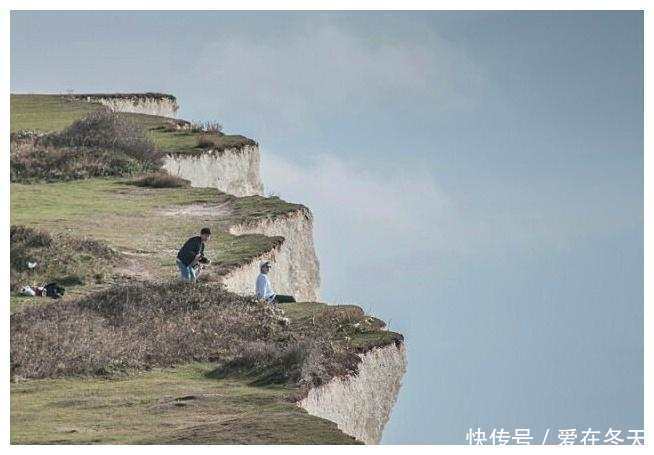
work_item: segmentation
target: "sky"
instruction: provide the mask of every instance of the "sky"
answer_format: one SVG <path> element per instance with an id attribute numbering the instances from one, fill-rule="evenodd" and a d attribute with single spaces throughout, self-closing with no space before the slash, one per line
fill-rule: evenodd
<path id="1" fill-rule="evenodd" d="M 559 429 L 627 430 L 643 428 L 643 15 L 639 12 L 601 12 L 46 12 L 13 12 L 11 20 L 11 92 L 168 92 L 178 97 L 182 119 L 220 121 L 227 132 L 249 136 L 260 142 L 265 192 L 308 205 L 314 211 L 316 247 L 321 264 L 323 301 L 358 304 L 405 335 L 409 362 L 401 392 L 381 442 L 466 444 L 467 429 L 529 428 L 535 440 L 556 442 Z"/>

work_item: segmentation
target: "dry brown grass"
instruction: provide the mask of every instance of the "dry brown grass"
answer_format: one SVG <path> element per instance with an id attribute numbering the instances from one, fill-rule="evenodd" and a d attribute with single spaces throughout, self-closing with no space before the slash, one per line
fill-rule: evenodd
<path id="1" fill-rule="evenodd" d="M 221 135 L 223 130 L 223 126 L 220 122 L 213 120 L 209 120 L 211 121 L 191 122 L 190 128 L 192 132 L 199 133 L 212 133 L 216 134 Z"/>
<path id="2" fill-rule="evenodd" d="M 91 281 L 97 283 L 102 282 L 111 264 L 119 259 L 119 254 L 103 243 L 92 239 L 80 238 L 63 234 L 51 235 L 47 232 L 33 229 L 23 226 L 12 226 L 10 230 L 10 289 L 15 292 L 24 285 L 31 285 L 54 281 L 66 286 L 85 283 Z M 32 269 L 27 267 L 27 262 L 36 262 L 36 267 Z"/>
<path id="3" fill-rule="evenodd" d="M 216 147 L 217 143 L 217 141 L 211 135 L 207 134 L 201 134 L 198 138 L 197 147 L 201 148 L 202 149 L 210 149 Z"/>
<path id="4" fill-rule="evenodd" d="M 149 164 L 141 162 L 120 151 L 108 150 L 96 147 L 66 147 L 46 146 L 36 140 L 26 141 L 13 141 L 10 146 L 10 178 L 12 183 L 33 183 L 41 181 L 49 182 L 78 180 L 96 177 L 114 177 L 130 175 L 135 173 L 146 172 L 151 168 Z"/>
<path id="5" fill-rule="evenodd" d="M 292 385 L 309 386 L 323 383 L 335 375 L 345 374 L 355 369 L 358 358 L 348 346 L 334 344 L 337 326 L 299 325 L 295 328 L 280 323 L 279 316 L 269 305 L 207 285 L 172 282 L 168 283 L 139 283 L 123 286 L 118 285 L 76 301 L 29 307 L 11 316 L 11 373 L 14 378 L 40 378 L 76 375 L 105 375 L 182 364 L 195 361 L 213 361 L 220 365 L 213 374 L 223 377 L 235 374 L 249 376 L 253 384 L 287 383 Z"/>
<path id="6" fill-rule="evenodd" d="M 275 328 L 270 315 L 254 302 L 214 289 L 182 283 L 152 284 L 139 283 L 126 286 L 117 286 L 74 302 L 28 308 L 11 316 L 11 375 L 28 378 L 39 378 L 86 374 L 102 375 L 134 369 L 146 369 L 157 366 L 169 366 L 177 363 L 221 357 L 229 353 L 237 340 L 245 341 L 268 337 Z"/>
<path id="7" fill-rule="evenodd" d="M 160 169 L 162 155 L 155 151 L 152 143 L 146 136 L 143 128 L 126 117 L 104 109 L 100 109 L 75 122 L 63 131 L 44 135 L 40 134 L 14 134 L 10 146 L 11 182 L 29 183 L 37 181 L 60 181 L 84 179 L 95 177 L 124 176 Z"/>
<path id="8" fill-rule="evenodd" d="M 160 167 L 162 155 L 154 150 L 154 145 L 151 140 L 147 138 L 146 133 L 143 127 L 134 122 L 130 121 L 128 117 L 113 112 L 107 109 L 100 109 L 73 123 L 73 124 L 62 131 L 45 136 L 39 140 L 44 144 L 65 147 L 97 147 L 114 151 L 119 151 L 140 162 L 149 164 L 153 168 Z"/>
<path id="9" fill-rule="evenodd" d="M 190 187 L 191 183 L 190 181 L 177 176 L 171 175 L 165 172 L 158 172 L 146 175 L 134 181 L 133 184 L 137 186 L 156 188 L 173 188 Z"/>

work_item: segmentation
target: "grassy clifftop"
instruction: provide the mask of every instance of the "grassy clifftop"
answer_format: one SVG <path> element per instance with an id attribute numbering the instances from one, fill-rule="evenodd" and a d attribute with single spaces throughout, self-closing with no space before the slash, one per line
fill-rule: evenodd
<path id="1" fill-rule="evenodd" d="M 11 397 L 11 443 L 16 444 L 119 444 L 123 443 L 142 444 L 356 444 L 356 440 L 338 430 L 335 423 L 309 415 L 286 398 L 288 391 L 281 386 L 251 387 L 246 380 L 236 378 L 217 380 L 210 375 L 216 366 L 210 363 L 193 363 L 176 368 L 161 369 L 112 380 L 99 378 L 42 380 L 26 381 L 12 384 Z"/>
<path id="2" fill-rule="evenodd" d="M 28 131 L 48 132 L 59 131 L 89 114 L 103 108 L 101 104 L 85 101 L 81 96 L 51 95 L 22 95 L 12 94 L 10 101 L 11 132 Z M 210 140 L 212 150 L 220 150 L 232 147 L 241 147 L 247 145 L 256 145 L 255 141 L 244 136 L 212 133 L 205 133 L 193 130 L 187 122 L 175 123 L 172 119 L 151 115 L 128 113 L 118 113 L 144 128 L 148 136 L 154 143 L 157 149 L 163 152 L 178 154 L 201 154 L 207 150 L 200 146 L 200 139 Z M 182 128 L 177 127 L 182 124 Z"/>
<path id="3" fill-rule="evenodd" d="M 135 175 L 119 176 L 135 165 L 140 169 L 156 165 L 157 150 L 149 151 L 142 135 L 144 131 L 159 150 L 185 150 L 192 152 L 193 141 L 201 134 L 191 130 L 175 131 L 173 125 L 185 122 L 150 115 L 117 113 L 112 117 L 93 117 L 103 106 L 71 96 L 47 95 L 11 95 L 12 132 L 27 130 L 49 132 L 43 139 L 12 139 L 12 179 L 16 180 L 11 186 L 11 223 L 57 235 L 73 233 L 77 237 L 101 241 L 119 253 L 119 257 L 105 267 L 104 279 L 89 280 L 82 277 L 71 288 L 71 295 L 76 296 L 130 279 L 168 279 L 175 276 L 175 252 L 186 238 L 196 234 L 201 226 L 210 226 L 215 234 L 207 249 L 213 263 L 204 277 L 211 280 L 272 250 L 283 242 L 283 238 L 260 235 L 235 236 L 228 233 L 229 226 L 250 223 L 304 209 L 301 205 L 288 203 L 276 197 L 236 197 L 212 188 L 156 188 L 137 186 Z M 23 298 L 13 295 L 12 310 L 37 299 Z M 241 136 L 219 135 L 221 142 L 238 141 Z M 98 174 L 118 174 L 118 176 L 86 178 Z M 111 135 L 121 139 L 119 150 Z M 131 134 L 135 134 L 134 140 L 123 140 Z M 124 157 L 123 161 L 115 161 L 118 156 Z"/>
<path id="4" fill-rule="evenodd" d="M 334 423 L 309 415 L 293 403 L 312 386 L 323 383 L 333 376 L 351 373 L 357 367 L 356 353 L 402 341 L 400 335 L 383 330 L 380 321 L 366 316 L 359 307 L 303 303 L 289 304 L 282 309 L 290 324 L 282 323 L 271 307 L 203 285 L 191 286 L 181 283 L 172 285 L 140 284 L 114 288 L 76 301 L 28 308 L 11 316 L 12 375 L 23 379 L 11 384 L 11 439 L 13 443 L 226 443 L 351 444 L 357 441 L 340 431 Z"/>
<path id="5" fill-rule="evenodd" d="M 238 198 L 211 188 L 146 188 L 133 185 L 129 179 L 104 179 L 99 178 L 58 183 L 11 184 L 11 223 L 43 230 L 52 233 L 73 233 L 77 236 L 102 241 L 122 255 L 122 260 L 115 263 L 107 282 L 113 283 L 125 278 L 150 279 L 170 279 L 176 276 L 175 253 L 186 238 L 197 234 L 202 226 L 212 227 L 213 236 L 207 247 L 207 255 L 213 261 L 206 276 L 221 275 L 264 254 L 279 245 L 284 239 L 255 234 L 235 236 L 226 232 L 231 225 L 266 217 L 273 217 L 300 209 L 300 205 L 288 203 L 278 198 L 266 198 L 258 196 Z M 92 291 L 103 285 L 88 283 L 74 291 Z M 16 305 L 39 299 L 14 296 L 11 301 Z"/>
<path id="6" fill-rule="evenodd" d="M 403 336 L 384 330 L 383 323 L 354 306 L 331 306 L 313 302 L 293 303 L 275 311 L 251 298 L 228 293 L 215 284 L 221 276 L 279 246 L 284 238 L 261 235 L 231 235 L 228 228 L 306 209 L 274 197 L 235 197 L 211 188 L 170 187 L 160 188 L 136 186 L 134 174 L 108 177 L 18 180 L 11 184 L 11 281 L 11 443 L 278 443 L 351 444 L 357 441 L 340 431 L 334 423 L 307 414 L 293 402 L 311 387 L 356 370 L 359 352 L 400 342 Z M 71 97 L 51 95 L 11 95 L 11 131 L 60 132 L 103 106 Z M 117 114 L 142 128 L 159 152 L 200 153 L 199 133 L 166 118 L 139 114 Z M 204 282 L 191 286 L 178 282 L 174 256 L 183 241 L 204 226 L 212 227 L 213 235 L 206 252 L 213 262 L 204 276 Z M 57 301 L 17 295 L 19 285 L 67 279 L 65 298 Z M 214 133 L 211 139 L 224 146 L 254 144 L 249 138 Z M 96 144 L 89 161 L 116 151 Z M 58 149 L 45 146 L 38 153 L 61 153 Z M 38 265 L 33 270 L 25 265 L 33 260 Z M 58 155 L 46 163 L 59 164 Z"/>
<path id="7" fill-rule="evenodd" d="M 68 99 L 64 96 L 54 95 L 10 95 L 10 112 L 11 132 L 26 130 L 49 132 L 61 130 L 83 117 L 101 108 L 101 104 L 89 103 L 84 101 Z"/>

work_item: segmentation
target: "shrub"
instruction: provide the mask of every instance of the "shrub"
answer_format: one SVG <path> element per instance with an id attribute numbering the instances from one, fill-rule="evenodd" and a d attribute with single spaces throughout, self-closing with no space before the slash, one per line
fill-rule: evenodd
<path id="1" fill-rule="evenodd" d="M 27 141 L 33 141 L 37 139 L 46 135 L 47 134 L 39 131 L 31 130 L 21 130 L 14 132 L 10 133 L 10 142 Z"/>
<path id="2" fill-rule="evenodd" d="M 154 145 L 145 135 L 145 131 L 141 127 L 124 116 L 106 109 L 100 109 L 77 121 L 61 132 L 48 135 L 41 140 L 46 144 L 68 147 L 97 147 L 115 151 L 121 151 L 126 155 L 139 161 L 157 167 L 161 164 L 161 154 L 154 151 Z"/>
<path id="3" fill-rule="evenodd" d="M 228 148 L 241 149 L 246 146 L 257 146 L 256 142 L 243 136 L 235 135 L 225 135 L 213 133 L 203 133 L 198 136 L 197 139 L 196 147 L 205 150 L 210 149 L 219 152 L 221 152 Z"/>
<path id="4" fill-rule="evenodd" d="M 177 282 L 155 283 L 149 282 L 115 286 L 77 300 L 29 307 L 11 316 L 11 372 L 13 377 L 40 378 L 74 375 L 105 375 L 155 367 L 165 367 L 193 361 L 218 361 L 214 376 L 224 377 L 234 374 L 250 376 L 252 384 L 286 383 L 306 387 L 326 382 L 332 377 L 354 371 L 359 358 L 349 346 L 337 342 L 344 318 L 323 317 L 306 324 L 280 324 L 278 312 L 268 305 L 252 298 L 236 295 L 214 285 Z"/>
<path id="5" fill-rule="evenodd" d="M 37 142 L 21 143 L 12 142 L 10 148 L 10 182 L 27 183 L 38 181 L 65 181 L 83 179 L 95 177 L 122 176 L 149 171 L 153 167 L 148 163 L 143 163 L 119 151 L 112 151 L 95 147 L 48 147 Z"/>
<path id="6" fill-rule="evenodd" d="M 164 172 L 160 172 L 156 173 L 153 173 L 140 178 L 132 182 L 135 186 L 158 188 L 167 188 L 190 187 L 191 182 L 178 176 L 174 176 Z"/>
<path id="7" fill-rule="evenodd" d="M 263 304 L 214 288 L 178 282 L 165 284 L 139 283 L 123 286 L 116 286 L 78 301 L 30 307 L 11 316 L 12 374 L 27 377 L 40 378 L 79 374 L 107 374 L 112 372 L 171 365 L 182 362 L 221 358 L 237 351 L 243 341 L 268 340 L 277 326 Z"/>
<path id="8" fill-rule="evenodd" d="M 198 140 L 197 147 L 204 149 L 208 149 L 215 148 L 217 144 L 216 140 L 209 135 L 205 134 L 203 134 L 198 137 Z"/>
<path id="9" fill-rule="evenodd" d="M 23 226 L 17 225 L 10 226 L 10 244 L 21 244 L 27 248 L 34 248 L 47 247 L 52 244 L 52 237 L 46 232 L 37 230 Z"/>
<path id="10" fill-rule="evenodd" d="M 197 133 L 211 133 L 221 135 L 223 130 L 223 125 L 216 121 L 206 121 L 204 122 L 192 122 L 190 125 L 190 131 Z"/>
<path id="11" fill-rule="evenodd" d="M 25 285 L 40 284 L 44 282 L 56 281 L 64 285 L 81 285 L 87 281 L 94 281 L 96 276 L 104 276 L 104 272 L 119 255 L 112 249 L 103 243 L 90 239 L 80 238 L 62 234 L 52 235 L 44 231 L 38 230 L 23 226 L 10 226 L 10 287 L 12 291 L 16 291 Z M 27 266 L 28 262 L 36 263 L 36 267 L 32 269 Z"/>

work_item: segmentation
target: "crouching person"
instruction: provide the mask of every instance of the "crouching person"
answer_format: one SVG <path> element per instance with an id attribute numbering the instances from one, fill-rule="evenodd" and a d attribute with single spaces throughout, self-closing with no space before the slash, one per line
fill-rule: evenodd
<path id="1" fill-rule="evenodd" d="M 260 266 L 260 273 L 256 281 L 256 294 L 257 298 L 264 300 L 268 303 L 272 304 L 275 303 L 289 303 L 297 301 L 293 296 L 275 294 L 271 286 L 268 274 L 271 268 L 271 265 L 269 261 L 265 261 Z"/>
<path id="2" fill-rule="evenodd" d="M 204 255 L 205 244 L 211 237 L 211 232 L 209 228 L 202 228 L 199 236 L 192 237 L 187 240 L 178 252 L 176 262 L 179 269 L 182 280 L 188 282 L 195 282 L 199 272 L 200 264 L 206 264 L 210 262 Z"/>

